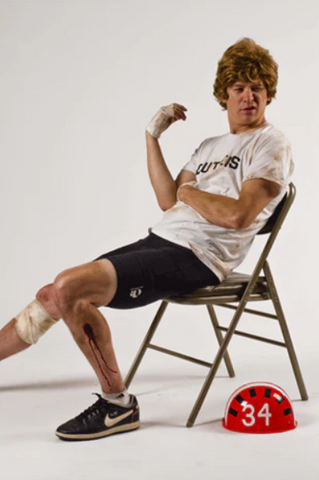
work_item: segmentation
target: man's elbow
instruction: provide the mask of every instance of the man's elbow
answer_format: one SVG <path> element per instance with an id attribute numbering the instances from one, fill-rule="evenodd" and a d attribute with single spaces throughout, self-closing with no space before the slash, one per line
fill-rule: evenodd
<path id="1" fill-rule="evenodd" d="M 163 212 L 165 212 L 174 206 L 176 202 L 175 203 L 173 202 L 159 202 L 158 204 L 160 208 Z"/>
<path id="2" fill-rule="evenodd" d="M 253 221 L 248 215 L 241 213 L 237 214 L 235 214 L 232 218 L 231 224 L 231 228 L 232 228 L 238 231 L 241 230 L 243 230 L 249 227 L 253 222 Z"/>
<path id="3" fill-rule="evenodd" d="M 171 208 L 170 206 L 166 206 L 166 205 L 163 206 L 159 205 L 161 210 L 164 212 L 165 212 Z"/>

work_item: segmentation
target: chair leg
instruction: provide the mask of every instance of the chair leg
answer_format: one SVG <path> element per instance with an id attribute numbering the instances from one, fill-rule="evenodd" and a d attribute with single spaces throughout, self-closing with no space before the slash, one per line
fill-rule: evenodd
<path id="1" fill-rule="evenodd" d="M 142 344 L 138 353 L 125 379 L 124 383 L 127 389 L 128 389 L 135 374 L 142 360 L 150 342 L 161 320 L 168 305 L 168 302 L 162 301 L 162 302 L 147 333 Z"/>
<path id="2" fill-rule="evenodd" d="M 218 327 L 219 327 L 219 323 L 216 315 L 215 310 L 212 305 L 207 305 L 208 312 L 215 332 L 219 345 L 220 347 L 223 341 L 223 336 L 221 332 Z M 228 373 L 231 378 L 235 377 L 235 374 L 230 357 L 227 351 L 226 350 L 224 357 L 224 359 Z"/>
<path id="3" fill-rule="evenodd" d="M 205 399 L 209 389 L 215 377 L 221 362 L 222 361 L 227 350 L 228 345 L 231 339 L 246 305 L 249 291 L 242 299 L 237 309 L 229 326 L 228 330 L 218 351 L 215 358 L 211 368 L 207 376 L 203 385 L 200 393 L 197 399 L 190 415 L 187 421 L 187 427 L 192 427 L 195 421 Z"/>
<path id="4" fill-rule="evenodd" d="M 302 400 L 307 400 L 308 396 L 297 358 L 292 341 L 286 320 L 284 314 L 274 282 L 273 276 L 272 276 L 268 262 L 265 262 L 264 267 L 263 267 L 269 288 L 271 298 L 278 318 L 281 329 L 287 348 L 288 353 L 295 376 Z"/>

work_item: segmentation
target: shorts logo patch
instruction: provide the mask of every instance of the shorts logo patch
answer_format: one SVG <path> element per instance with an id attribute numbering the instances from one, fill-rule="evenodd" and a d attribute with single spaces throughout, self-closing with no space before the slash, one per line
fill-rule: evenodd
<path id="1" fill-rule="evenodd" d="M 142 294 L 142 290 L 143 286 L 141 287 L 139 287 L 131 289 L 130 294 L 130 295 L 132 298 L 136 298 L 140 296 Z"/>

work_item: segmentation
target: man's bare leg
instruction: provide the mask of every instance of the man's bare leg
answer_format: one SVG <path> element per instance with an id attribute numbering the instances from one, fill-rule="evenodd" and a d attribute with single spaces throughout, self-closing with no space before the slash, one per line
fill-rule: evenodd
<path id="1" fill-rule="evenodd" d="M 107 260 L 102 260 L 66 270 L 58 275 L 54 283 L 43 287 L 35 296 L 51 317 L 57 320 L 62 317 L 69 328 L 75 340 L 95 371 L 99 379 L 102 389 L 106 393 L 115 393 L 121 391 L 125 388 L 116 360 L 113 348 L 110 329 L 105 319 L 95 305 L 107 305 L 112 299 L 117 289 L 117 276 L 114 266 Z M 16 319 L 12 319 L 0 332 L 0 361 L 28 348 L 30 344 L 23 341 L 18 335 L 15 328 Z"/>
<path id="2" fill-rule="evenodd" d="M 124 383 L 118 367 L 113 347 L 110 329 L 104 317 L 96 307 L 109 304 L 115 294 L 117 287 L 117 275 L 113 264 L 108 260 L 104 259 L 67 270 L 58 275 L 54 283 L 53 297 L 55 305 L 64 321 L 69 328 L 76 342 L 92 366 L 99 379 L 103 393 L 116 393 L 125 389 Z"/>
<path id="3" fill-rule="evenodd" d="M 137 429 L 140 425 L 139 416 L 139 406 L 136 398 L 126 392 L 123 380 L 118 367 L 113 348 L 110 329 L 107 323 L 97 307 L 104 305 L 108 305 L 114 296 L 117 288 L 117 276 L 115 268 L 109 260 L 104 259 L 67 270 L 58 275 L 54 283 L 45 287 L 38 292 L 37 297 L 36 308 L 44 309 L 44 317 L 39 317 L 40 321 L 46 322 L 46 313 L 50 316 L 50 325 L 61 317 L 69 328 L 75 340 L 95 371 L 100 382 L 103 394 L 94 404 L 79 415 L 58 427 L 55 433 L 61 440 L 88 440 Z M 19 339 L 15 327 L 15 318 L 0 333 L 0 350 L 3 358 L 28 348 L 29 344 Z M 32 326 L 35 317 L 32 305 L 26 316 L 18 317 Z M 34 332 L 31 327 L 31 341 L 35 341 L 40 337 L 32 336 Z M 18 332 L 24 337 L 24 330 Z"/>
<path id="4" fill-rule="evenodd" d="M 117 285 L 117 275 L 114 267 L 110 261 L 104 259 L 99 261 L 62 272 L 55 281 L 54 298 L 55 304 L 77 343 L 97 374 L 100 382 L 103 394 L 93 405 L 80 414 L 58 427 L 56 434 L 61 440 L 90 440 L 110 435 L 115 433 L 131 431 L 140 427 L 138 402 L 134 396 L 127 393 L 118 366 L 113 349 L 110 328 L 96 306 L 108 305 L 116 293 Z M 106 402 L 104 394 L 108 394 Z"/>
<path id="5" fill-rule="evenodd" d="M 1 329 L 0 334 L 0 361 L 5 359 L 15 354 L 25 350 L 32 345 L 25 342 L 18 336 L 15 326 L 17 320 L 14 318 Z M 39 302 L 44 306 L 45 303 L 46 309 L 49 315 L 53 318 L 57 320 L 60 318 L 60 315 L 56 308 L 54 303 L 52 300 L 53 283 L 42 288 L 38 293 L 36 297 Z"/>
<path id="6" fill-rule="evenodd" d="M 14 318 L 1 329 L 0 334 L 0 361 L 26 349 L 32 345 L 24 342 L 18 335 L 16 331 L 15 326 L 16 320 Z"/>

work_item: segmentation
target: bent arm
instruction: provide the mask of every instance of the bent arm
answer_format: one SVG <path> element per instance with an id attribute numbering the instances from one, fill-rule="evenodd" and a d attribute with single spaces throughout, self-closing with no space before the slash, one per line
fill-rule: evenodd
<path id="1" fill-rule="evenodd" d="M 179 199 L 196 210 L 201 215 L 212 224 L 226 228 L 241 230 L 249 227 L 261 211 L 267 206 L 269 202 L 280 194 L 281 186 L 274 182 L 262 179 L 252 179 L 243 183 L 239 198 L 235 199 L 202 191 L 188 185 L 182 186 L 179 191 Z"/>
<path id="2" fill-rule="evenodd" d="M 154 189 L 158 203 L 161 209 L 165 211 L 172 207 L 176 202 L 177 185 L 172 176 L 165 162 L 158 140 L 163 132 L 171 125 L 177 121 L 181 120 L 185 121 L 187 117 L 185 113 L 188 110 L 182 105 L 175 103 L 161 108 L 146 128 L 146 135 L 147 157 L 148 171 L 153 189 Z"/>
<path id="3" fill-rule="evenodd" d="M 176 203 L 176 184 L 167 166 L 162 153 L 158 140 L 151 135 L 146 130 L 147 163 L 148 171 L 151 183 L 153 188 L 159 205 L 162 210 L 165 211 Z"/>
<path id="4" fill-rule="evenodd" d="M 156 196 L 158 204 L 163 211 L 165 211 L 174 206 L 177 200 L 176 195 L 179 186 L 185 183 L 196 179 L 195 174 L 186 170 L 182 170 L 176 179 L 174 180 L 167 166 L 160 147 L 158 140 L 147 132 L 146 133 L 147 159 L 148 171 L 152 186 Z"/>

